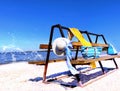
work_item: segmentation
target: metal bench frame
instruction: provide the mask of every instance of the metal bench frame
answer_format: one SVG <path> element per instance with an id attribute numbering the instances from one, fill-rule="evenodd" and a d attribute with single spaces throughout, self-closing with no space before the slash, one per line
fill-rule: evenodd
<path id="1" fill-rule="evenodd" d="M 46 80 L 46 76 L 47 72 L 48 64 L 50 60 L 49 61 L 50 52 L 52 51 L 50 51 L 52 44 L 53 37 L 55 29 L 56 28 L 58 28 L 61 35 L 61 37 L 65 37 L 63 30 L 64 31 L 65 30 L 70 31 L 69 28 L 62 26 L 59 24 L 55 25 L 54 24 L 51 28 L 51 30 L 49 40 L 49 44 L 48 45 L 44 45 L 44 44 L 40 46 L 40 48 L 45 49 L 47 48 L 48 50 L 47 49 L 47 54 L 46 58 L 44 71 L 43 76 L 43 82 L 47 81 Z M 105 58 L 90 59 L 86 61 L 85 59 L 81 61 L 79 62 L 81 63 L 79 63 L 78 52 L 81 45 L 78 41 L 78 43 L 76 42 L 74 42 L 73 45 L 76 49 L 76 52 L 74 60 L 72 60 L 72 64 L 74 65 L 78 65 L 82 64 L 82 61 L 84 65 L 84 62 L 88 62 L 89 63 L 93 61 L 98 61 L 98 63 L 99 63 L 103 73 L 105 73 L 103 66 L 101 62 L 103 60 L 111 60 L 109 59 L 113 60 L 113 61 L 117 69 L 118 67 L 118 66 L 115 60 L 116 57 L 119 57 L 117 56 L 112 55 L 114 56 L 103 57 Z M 86 34 L 90 43 L 92 43 L 93 46 L 101 46 L 105 47 L 106 50 L 108 46 L 108 45 L 106 40 L 104 36 L 101 34 L 99 34 L 91 33 L 87 31 L 81 31 L 81 30 L 79 31 L 83 34 Z M 104 43 L 105 44 L 101 45 L 98 43 L 99 36 L 100 37 L 103 39 Z M 93 42 L 90 36 L 91 35 L 92 35 L 96 36 L 95 41 L 96 42 Z M 78 63 L 74 63 L 75 61 L 78 62 Z"/>

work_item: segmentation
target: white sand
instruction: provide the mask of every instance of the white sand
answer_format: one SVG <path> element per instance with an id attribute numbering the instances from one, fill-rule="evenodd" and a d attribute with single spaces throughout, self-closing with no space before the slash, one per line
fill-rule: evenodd
<path id="1" fill-rule="evenodd" d="M 59 80 L 59 81 L 54 82 L 56 81 L 49 83 L 51 84 L 46 84 L 42 83 L 43 72 L 44 70 L 44 66 L 39 66 L 31 64 L 29 64 L 26 62 L 21 62 L 17 63 L 14 63 L 10 64 L 0 65 L 0 91 L 79 91 L 77 90 L 82 91 L 119 91 L 120 87 L 119 85 L 120 83 L 120 71 L 119 69 L 108 75 L 107 75 L 100 79 L 91 83 L 84 87 L 79 87 L 71 88 L 60 85 L 61 82 L 72 82 L 72 77 L 68 77 L 60 79 Z M 57 63 L 50 63 L 48 69 L 47 76 L 49 76 L 56 73 L 56 76 L 58 72 L 59 73 L 64 72 L 69 70 L 67 68 L 65 62 L 59 62 Z M 108 62 L 103 62 L 104 67 L 114 67 L 114 64 L 110 61 L 111 62 L 106 61 Z M 97 69 L 92 71 L 84 73 L 84 74 L 89 75 L 95 72 L 96 71 L 97 73 Z M 120 68 L 120 59 L 117 59 L 117 62 Z M 82 67 L 86 67 L 84 66 L 79 66 Z M 98 71 L 100 70 L 99 68 Z M 97 66 L 99 66 L 98 64 Z M 92 81 L 91 79 L 90 81 Z"/>

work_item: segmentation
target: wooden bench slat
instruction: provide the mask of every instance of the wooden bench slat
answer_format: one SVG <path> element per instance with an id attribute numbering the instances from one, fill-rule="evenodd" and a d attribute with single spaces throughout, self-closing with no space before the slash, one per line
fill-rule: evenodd
<path id="1" fill-rule="evenodd" d="M 42 49 L 48 49 L 48 44 L 40 44 L 39 48 Z M 49 47 L 52 49 L 52 46 Z"/>
<path id="2" fill-rule="evenodd" d="M 99 61 L 104 61 L 109 60 L 115 58 L 120 58 L 120 55 L 106 55 L 108 56 L 103 56 L 98 58 L 92 59 L 93 58 L 89 59 L 79 58 L 76 60 L 71 60 L 71 63 L 75 65 L 83 65 L 88 64 L 92 62 Z M 44 61 L 32 61 L 27 63 L 31 64 L 44 65 L 45 65 L 46 62 Z M 66 61 L 64 59 L 60 59 L 58 60 L 49 60 L 49 63 L 56 62 Z"/>
<path id="3" fill-rule="evenodd" d="M 34 64 L 41 65 L 45 65 L 46 62 L 41 60 L 42 61 L 33 61 L 27 62 L 30 64 Z M 64 61 L 63 59 L 58 59 L 60 60 L 56 59 L 58 60 L 49 60 L 49 63 L 57 62 Z"/>
<path id="4" fill-rule="evenodd" d="M 90 64 L 90 62 L 89 63 L 86 63 L 82 61 L 73 60 L 71 61 L 71 64 L 76 65 L 78 64 L 79 65 L 80 64 L 80 65 L 89 65 Z M 31 61 L 31 62 L 28 62 L 29 64 L 36 64 L 36 65 L 45 65 L 46 62 L 45 61 Z M 61 61 L 65 61 L 65 60 L 49 60 L 49 63 L 54 63 L 54 62 L 61 62 Z M 79 63 L 79 64 L 78 63 Z"/>
<path id="5" fill-rule="evenodd" d="M 108 45 L 106 44 L 102 44 L 96 43 L 92 43 L 92 46 L 96 46 L 103 47 L 108 47 Z"/>
<path id="6" fill-rule="evenodd" d="M 104 56 L 97 58 L 93 59 L 95 58 L 91 59 L 80 59 L 76 60 L 77 64 L 86 63 L 88 63 L 98 61 L 104 61 L 109 60 L 115 58 L 120 58 L 120 55 L 106 55 L 108 56 Z M 76 61 L 74 60 L 70 61 L 73 63 Z"/>
<path id="7" fill-rule="evenodd" d="M 92 46 L 96 47 L 94 46 L 104 47 L 108 47 L 108 45 L 106 44 L 93 43 L 92 42 Z M 72 42 L 73 47 L 76 48 L 81 46 L 83 45 L 79 42 Z M 48 49 L 48 44 L 40 44 L 40 49 Z M 52 46 L 49 47 L 52 48 Z"/>

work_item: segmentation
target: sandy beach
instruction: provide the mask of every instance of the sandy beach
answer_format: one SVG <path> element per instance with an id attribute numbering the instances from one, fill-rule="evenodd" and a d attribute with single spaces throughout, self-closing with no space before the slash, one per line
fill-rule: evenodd
<path id="1" fill-rule="evenodd" d="M 66 77 L 60 78 L 55 81 L 50 82 L 50 84 L 48 84 L 42 83 L 44 67 L 44 65 L 41 65 L 29 64 L 26 62 L 20 62 L 8 64 L 0 65 L 0 91 L 119 91 L 120 87 L 119 85 L 120 83 L 120 70 L 118 69 L 113 71 L 113 70 L 108 71 L 107 68 L 115 68 L 115 67 L 112 61 L 105 61 L 107 62 L 102 62 L 107 72 L 105 75 L 102 75 L 101 73 L 101 69 L 100 69 L 98 64 L 97 63 L 97 68 L 94 70 L 89 71 L 84 73 L 84 70 L 90 66 L 77 66 L 78 69 L 82 69 L 81 72 L 83 71 L 83 73 L 81 75 L 82 78 L 81 79 L 85 84 L 88 83 L 86 86 L 82 87 L 76 87 L 72 88 L 65 86 L 61 85 L 64 83 L 65 84 L 69 83 L 76 84 L 75 80 L 73 76 L 68 77 L 66 75 L 70 73 L 69 72 L 66 66 L 66 63 L 64 62 L 53 63 L 49 63 L 47 74 L 47 78 L 50 79 L 61 76 L 66 76 Z M 120 59 L 117 58 L 116 60 L 118 64 L 119 68 L 120 66 Z"/>

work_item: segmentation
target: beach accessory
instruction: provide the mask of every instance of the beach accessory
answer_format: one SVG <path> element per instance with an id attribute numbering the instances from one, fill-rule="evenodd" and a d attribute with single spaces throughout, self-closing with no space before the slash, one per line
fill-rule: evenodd
<path id="1" fill-rule="evenodd" d="M 65 38 L 59 37 L 61 38 L 58 38 L 53 41 L 52 48 L 54 53 L 59 56 L 64 56 L 65 54 L 65 48 L 70 42 L 70 40 Z"/>
<path id="2" fill-rule="evenodd" d="M 108 44 L 108 49 L 107 53 L 110 55 L 116 55 L 117 54 L 117 50 L 115 48 L 112 44 Z"/>
<path id="3" fill-rule="evenodd" d="M 92 47 L 92 44 L 88 41 L 87 41 L 79 30 L 75 28 L 69 28 L 71 33 L 74 34 L 71 36 L 75 36 L 81 43 L 84 47 Z M 91 62 L 90 64 L 92 68 L 96 68 L 96 66 L 95 62 Z M 84 58 L 86 55 L 83 55 Z M 84 54 L 84 53 L 83 52 L 83 54 Z"/>
<path id="4" fill-rule="evenodd" d="M 64 59 L 66 59 L 66 63 L 68 68 L 73 75 L 79 74 L 79 73 L 72 65 L 70 61 L 71 61 L 72 57 L 72 53 L 70 49 L 72 48 L 72 43 L 70 42 L 71 41 L 65 38 L 58 38 L 54 40 L 52 48 L 54 53 L 59 56 L 64 56 L 64 54 L 66 58 Z"/>
<path id="5" fill-rule="evenodd" d="M 102 47 L 86 47 L 82 46 L 81 49 L 81 53 L 83 57 L 87 59 L 88 58 L 98 58 L 102 51 Z"/>
<path id="6" fill-rule="evenodd" d="M 72 34 L 80 41 L 83 46 L 91 47 L 92 46 L 91 43 L 86 40 L 78 29 L 74 28 L 69 28 Z"/>
<path id="7" fill-rule="evenodd" d="M 70 42 L 69 46 L 67 45 L 65 49 L 66 57 L 66 63 L 68 68 L 73 75 L 75 75 L 79 74 L 79 70 L 78 72 L 72 65 L 70 61 L 71 61 L 72 57 L 72 53 L 70 49 L 70 45 L 72 45 Z"/>

